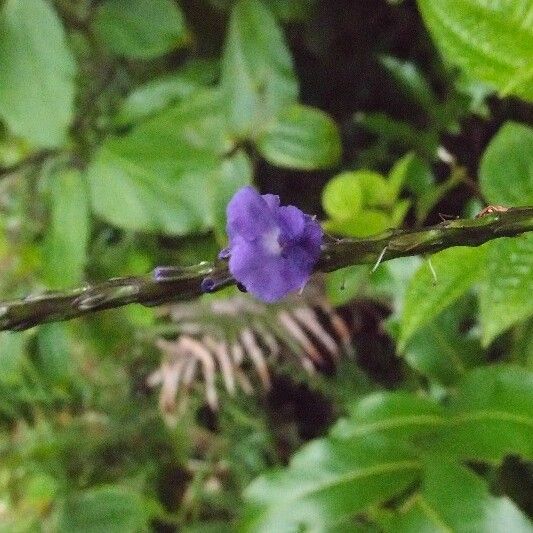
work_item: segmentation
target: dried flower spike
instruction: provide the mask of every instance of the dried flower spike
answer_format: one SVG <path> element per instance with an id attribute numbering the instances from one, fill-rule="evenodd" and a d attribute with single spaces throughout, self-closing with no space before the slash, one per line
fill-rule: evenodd
<path id="1" fill-rule="evenodd" d="M 279 197 L 271 194 L 261 195 L 252 187 L 244 187 L 234 195 L 227 208 L 227 230 L 229 238 L 229 246 L 220 253 L 221 258 L 229 258 L 229 269 L 234 278 L 252 294 L 264 302 L 275 302 L 295 291 L 301 290 L 306 284 L 319 257 L 323 234 L 322 230 L 318 222 L 294 206 L 280 206 Z"/>

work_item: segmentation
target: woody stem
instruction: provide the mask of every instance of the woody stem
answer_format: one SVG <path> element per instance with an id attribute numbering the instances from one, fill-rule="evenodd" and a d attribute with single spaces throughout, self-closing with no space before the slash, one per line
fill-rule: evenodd
<path id="1" fill-rule="evenodd" d="M 23 330 L 42 323 L 65 320 L 107 309 L 115 308 L 134 303 L 146 306 L 155 306 L 174 301 L 193 299 L 201 295 L 206 285 L 204 280 L 209 277 L 209 287 L 216 291 L 235 282 L 229 275 L 226 263 L 212 263 L 204 262 L 190 267 L 170 267 L 166 269 L 156 269 L 153 274 L 112 279 L 63 292 L 50 292 L 9 301 L 0 302 L 0 330 Z M 533 230 L 533 207 L 520 207 L 492 213 L 473 219 L 460 219 L 443 222 L 437 225 L 413 230 L 392 230 L 374 237 L 362 239 L 329 239 L 322 245 L 322 253 L 315 271 L 329 272 L 355 264 L 374 264 L 378 261 L 385 261 L 400 257 L 428 254 L 456 246 L 478 246 L 493 239 L 516 236 Z"/>

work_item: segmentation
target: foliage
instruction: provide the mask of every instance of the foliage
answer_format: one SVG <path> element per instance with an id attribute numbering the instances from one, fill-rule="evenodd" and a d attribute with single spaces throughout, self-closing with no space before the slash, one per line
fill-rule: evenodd
<path id="1" fill-rule="evenodd" d="M 158 311 L 133 307 L 0 336 L 0 531 L 410 531 L 531 531 L 533 436 L 533 236 L 528 234 L 471 248 L 454 247 L 425 258 L 406 258 L 318 275 L 302 296 L 269 307 L 229 291 Z M 250 183 L 319 218 L 329 238 L 367 237 L 392 228 L 419 228 L 453 217 L 498 217 L 499 209 L 533 204 L 533 131 L 529 123 L 533 93 L 533 15 L 530 1 L 439 0 L 361 2 L 312 0 L 3 0 L 0 9 L 0 294 L 6 300 L 114 277 L 146 273 L 158 265 L 184 265 L 214 258 L 227 241 L 225 209 L 235 191 Z"/>
<path id="2" fill-rule="evenodd" d="M 405 530 L 417 530 L 424 523 L 444 529 L 467 528 L 470 520 L 478 531 L 491 531 L 495 523 L 509 523 L 514 530 L 527 531 L 531 526 L 526 516 L 508 500 L 491 497 L 482 481 L 466 468 L 460 467 L 456 461 L 471 459 L 498 462 L 507 452 L 531 457 L 533 436 L 532 425 L 532 374 L 525 376 L 520 368 L 494 367 L 477 370 L 466 375 L 445 409 L 433 400 L 404 392 L 380 392 L 364 397 L 351 408 L 349 417 L 338 422 L 329 437 L 308 444 L 294 456 L 288 469 L 267 474 L 256 480 L 246 491 L 249 512 L 240 528 L 244 531 L 260 531 L 306 529 L 316 528 L 325 530 L 376 504 L 397 496 L 395 517 L 387 516 L 385 522 L 393 532 L 398 518 Z M 455 505 L 449 500 L 449 484 L 467 491 Z M 410 490 L 416 480 L 423 480 L 421 490 Z M 465 519 L 461 512 L 462 505 L 471 507 Z M 482 503 L 494 499 L 494 509 Z"/>
<path id="3" fill-rule="evenodd" d="M 533 43 L 533 26 L 531 22 L 531 5 L 527 0 L 507 1 L 490 5 L 480 0 L 447 0 L 436 4 L 428 0 L 420 0 L 419 4 L 423 16 L 435 39 L 445 55 L 454 63 L 464 68 L 468 74 L 492 85 L 504 95 L 513 94 L 529 99 L 533 99 L 533 87 L 532 83 L 533 67 L 529 51 Z"/>
<path id="4" fill-rule="evenodd" d="M 66 131 L 73 117 L 74 83 L 75 68 L 72 54 L 67 45 L 64 31 L 59 20 L 50 5 L 42 0 L 29 0 L 23 1 L 13 0 L 3 5 L 0 23 L 2 29 L 0 41 L 0 55 L 3 75 L 0 85 L 0 114 L 13 132 L 37 147 L 56 147 L 66 143 Z"/>

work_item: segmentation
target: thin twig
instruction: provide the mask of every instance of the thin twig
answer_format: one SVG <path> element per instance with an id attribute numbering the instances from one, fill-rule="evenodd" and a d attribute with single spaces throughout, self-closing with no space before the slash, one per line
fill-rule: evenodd
<path id="1" fill-rule="evenodd" d="M 23 330 L 42 323 L 69 319 L 98 311 L 136 303 L 146 306 L 154 306 L 173 301 L 192 299 L 201 295 L 208 286 L 213 292 L 236 282 L 229 275 L 226 263 L 213 264 L 206 262 L 191 267 L 159 269 L 148 275 L 135 277 L 117 278 L 69 291 L 47 293 L 15 300 L 0 302 L 0 330 Z M 323 244 L 321 257 L 316 267 L 317 271 L 330 272 L 350 265 L 363 264 L 375 264 L 382 254 L 381 262 L 400 257 L 429 254 L 455 246 L 478 246 L 493 239 L 515 236 L 533 230 L 533 207 L 503 209 L 484 210 L 479 218 L 471 219 L 459 219 L 446 221 L 434 226 L 411 230 L 392 230 L 374 237 L 363 239 L 329 239 Z"/>

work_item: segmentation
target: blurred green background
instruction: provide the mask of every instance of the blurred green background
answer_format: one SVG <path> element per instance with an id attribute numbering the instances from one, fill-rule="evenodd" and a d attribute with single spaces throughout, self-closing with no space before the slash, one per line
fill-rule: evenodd
<path id="1" fill-rule="evenodd" d="M 346 531 L 533 532 L 533 238 L 529 234 L 470 249 L 452 248 L 428 258 L 407 258 L 383 264 L 374 272 L 361 265 L 314 278 L 303 295 L 270 307 L 230 289 L 194 302 L 155 309 L 134 306 L 0 336 L 0 528 L 1 532 Z M 143 274 L 158 265 L 185 265 L 212 259 L 225 244 L 225 206 L 235 191 L 249 183 L 319 217 L 329 234 L 364 238 L 392 227 L 414 228 L 439 222 L 443 218 L 472 217 L 488 204 L 533 205 L 533 11 L 531 0 L 375 0 L 0 0 L 0 298 L 7 300 L 120 276 Z"/>

